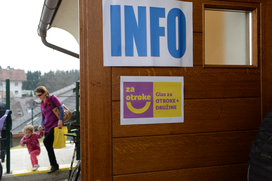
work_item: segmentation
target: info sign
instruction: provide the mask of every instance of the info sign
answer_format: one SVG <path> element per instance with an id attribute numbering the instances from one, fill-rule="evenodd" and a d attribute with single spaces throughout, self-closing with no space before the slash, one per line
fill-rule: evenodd
<path id="1" fill-rule="evenodd" d="M 103 46 L 104 66 L 162 66 L 185 67 L 193 67 L 193 13 L 192 2 L 186 2 L 171 0 L 172 1 L 160 0 L 103 0 Z"/>
<path id="2" fill-rule="evenodd" d="M 121 76 L 120 85 L 120 98 L 121 108 L 120 106 L 121 113 L 120 115 L 121 125 L 140 124 L 146 124 L 169 123 L 180 123 L 184 122 L 184 98 L 183 94 L 184 90 L 184 84 L 183 77 L 165 77 L 143 76 Z"/>

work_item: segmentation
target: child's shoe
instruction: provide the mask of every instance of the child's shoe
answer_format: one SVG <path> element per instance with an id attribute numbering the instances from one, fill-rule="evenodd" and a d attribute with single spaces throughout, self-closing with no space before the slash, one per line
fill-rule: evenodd
<path id="1" fill-rule="evenodd" d="M 33 171 L 36 171 L 39 167 L 38 163 L 37 165 L 36 163 L 33 168 Z"/>

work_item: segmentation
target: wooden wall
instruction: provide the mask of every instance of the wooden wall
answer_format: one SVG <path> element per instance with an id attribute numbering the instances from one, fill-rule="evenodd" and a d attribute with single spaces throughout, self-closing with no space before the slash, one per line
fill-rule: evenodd
<path id="1" fill-rule="evenodd" d="M 263 118 L 272 107 L 271 60 L 272 52 L 269 47 L 272 47 L 270 31 L 272 26 L 269 15 L 272 9 L 272 3 L 265 0 L 231 0 L 225 1 L 193 0 L 193 23 L 194 67 L 189 68 L 149 67 L 103 67 L 102 0 L 80 0 L 80 36 L 81 102 L 82 180 L 91 181 L 194 181 L 202 180 L 207 181 L 246 181 L 246 167 L 250 146 Z M 203 28 L 202 23 L 203 3 L 245 6 L 258 6 L 258 68 L 235 68 L 203 67 Z M 184 108 L 185 116 L 184 123 L 168 124 L 136 125 L 120 125 L 120 76 L 184 76 Z"/>

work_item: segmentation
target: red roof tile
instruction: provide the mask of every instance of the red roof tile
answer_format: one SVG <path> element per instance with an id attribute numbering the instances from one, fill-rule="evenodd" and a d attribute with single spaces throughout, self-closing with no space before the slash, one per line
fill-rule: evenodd
<path id="1" fill-rule="evenodd" d="M 8 69 L 10 70 L 4 69 L 0 69 L 0 80 L 4 80 L 9 79 L 12 81 L 26 81 L 26 77 L 25 72 L 24 70 L 16 69 Z"/>

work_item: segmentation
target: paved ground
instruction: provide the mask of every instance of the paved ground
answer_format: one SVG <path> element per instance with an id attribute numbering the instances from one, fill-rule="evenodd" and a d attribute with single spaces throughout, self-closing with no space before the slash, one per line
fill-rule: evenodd
<path id="1" fill-rule="evenodd" d="M 56 155 L 57 161 L 61 168 L 58 172 L 60 173 L 56 173 L 48 174 L 47 173 L 50 168 L 50 166 L 46 150 L 43 145 L 41 148 L 41 153 L 38 157 L 38 160 L 40 167 L 37 171 L 32 171 L 32 167 L 30 159 L 30 156 L 27 149 L 26 148 L 11 150 L 11 158 L 10 169 L 12 173 L 13 174 L 6 174 L 6 162 L 2 163 L 4 173 L 2 181 L 8 180 L 9 177 L 13 177 L 13 178 L 9 180 L 17 180 L 15 177 L 22 175 L 28 175 L 29 178 L 27 178 L 23 179 L 18 177 L 18 180 L 33 180 L 29 177 L 36 177 L 36 180 L 42 180 L 40 176 L 47 178 L 49 179 L 43 179 L 45 180 L 54 180 L 48 177 L 53 177 L 55 178 L 55 181 L 62 180 L 68 175 L 68 170 L 70 166 L 71 161 L 74 147 L 74 145 L 68 144 L 65 148 L 59 149 L 55 149 L 55 153 Z M 60 172 L 64 172 L 61 175 Z M 40 179 L 37 179 L 37 175 L 38 177 Z"/>

